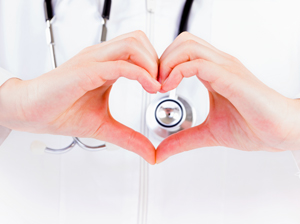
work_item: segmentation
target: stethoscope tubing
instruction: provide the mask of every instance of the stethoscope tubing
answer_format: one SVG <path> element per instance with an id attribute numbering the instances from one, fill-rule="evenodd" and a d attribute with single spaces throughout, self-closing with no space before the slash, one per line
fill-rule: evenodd
<path id="1" fill-rule="evenodd" d="M 51 60 L 53 69 L 57 67 L 55 50 L 54 45 L 55 44 L 54 39 L 52 28 L 51 21 L 53 17 L 53 10 L 51 0 L 45 0 L 44 2 L 45 18 L 47 26 L 48 36 L 47 38 L 50 49 Z M 57 149 L 46 147 L 45 150 L 48 153 L 59 154 L 67 152 L 74 148 L 77 145 L 83 149 L 90 151 L 97 151 L 106 149 L 106 144 L 95 146 L 90 146 L 84 143 L 77 137 L 73 137 L 73 141 L 67 146 L 63 148 Z M 183 11 L 181 17 L 178 33 L 178 35 L 183 32 L 187 30 L 189 16 L 193 2 L 193 0 L 186 0 Z M 105 0 L 102 13 L 103 22 L 102 25 L 102 33 L 100 42 L 106 41 L 107 30 L 106 23 L 110 16 L 111 4 L 111 0 Z M 172 92 L 171 90 L 169 97 L 172 99 L 177 99 L 176 90 L 175 88 Z"/>
<path id="2" fill-rule="evenodd" d="M 51 0 L 45 0 L 44 4 L 45 18 L 47 26 L 47 36 L 48 44 L 50 48 L 50 53 L 53 70 L 57 67 L 55 50 L 54 45 L 55 44 L 54 39 L 52 28 L 51 20 L 53 19 L 53 10 L 51 2 Z M 73 137 L 73 141 L 67 146 L 63 148 L 57 149 L 52 148 L 48 147 L 45 148 L 45 152 L 54 154 L 58 154 L 65 153 L 71 150 L 72 149 L 77 145 L 83 149 L 89 151 L 98 151 L 106 149 L 106 144 L 99 145 L 95 146 L 90 146 L 84 143 L 77 137 Z M 109 19 L 111 4 L 111 0 L 105 0 L 104 8 L 103 9 L 102 16 L 105 21 Z M 102 42 L 106 40 L 106 34 L 105 37 L 101 39 L 101 43 Z M 104 25 L 104 26 L 106 30 L 105 23 Z"/>
<path id="3" fill-rule="evenodd" d="M 63 148 L 57 149 L 52 148 L 48 147 L 45 148 L 45 152 L 53 154 L 60 154 L 65 153 L 71 150 L 77 145 L 83 149 L 89 151 L 96 151 L 105 150 L 106 148 L 106 144 L 99 145 L 97 146 L 90 146 L 82 142 L 79 138 L 75 137 L 73 137 L 73 140 L 71 144 Z"/>

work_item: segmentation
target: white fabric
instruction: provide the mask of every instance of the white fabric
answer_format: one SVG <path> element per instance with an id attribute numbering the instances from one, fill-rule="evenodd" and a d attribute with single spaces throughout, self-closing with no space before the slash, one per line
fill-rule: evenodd
<path id="1" fill-rule="evenodd" d="M 15 77 L 15 76 L 12 75 L 12 74 L 0 67 L 0 88 L 1 86 L 1 85 L 5 83 L 8 79 Z"/>
<path id="2" fill-rule="evenodd" d="M 37 223 L 79 224 L 83 223 L 130 224 L 137 223 L 139 202 L 140 181 L 146 172 L 140 174 L 140 157 L 122 149 L 90 153 L 77 147 L 71 152 L 61 155 L 35 155 L 30 152 L 30 144 L 36 140 L 43 141 L 50 147 L 63 147 L 71 141 L 71 137 L 33 134 L 13 131 L 0 148 L 0 223 L 10 224 Z M 300 223 L 300 179 L 293 174 L 298 172 L 290 153 L 245 152 L 221 147 L 200 149 L 176 155 L 160 165 L 148 166 L 148 199 L 145 203 L 148 224 L 168 223 L 177 224 L 187 223 L 234 224 L 238 223 L 253 224 L 280 223 L 296 224 Z M 300 91 L 300 22 L 298 10 L 300 6 L 298 0 L 215 0 L 213 4 L 208 0 L 194 0 L 189 25 L 189 31 L 238 58 L 263 82 L 282 94 L 291 98 Z M 18 0 L 12 1 L 0 0 L 0 66 L 25 79 L 34 78 L 50 70 L 51 64 L 48 46 L 46 45 L 43 0 Z M 173 0 L 155 1 L 153 14 L 147 13 L 145 0 L 113 0 L 111 16 L 108 22 L 108 40 L 121 34 L 138 29 L 147 32 L 159 56 L 173 40 L 176 34 L 184 0 Z M 101 23 L 98 1 L 64 0 L 56 3 L 56 17 L 53 24 L 58 66 L 86 47 L 99 42 Z M 138 83 L 121 78 L 113 87 L 110 99 L 111 112 L 115 119 L 136 130 L 141 131 L 142 89 Z M 178 88 L 178 93 L 191 101 L 197 110 L 198 124 L 205 119 L 209 109 L 206 89 L 195 77 L 183 81 Z M 150 134 L 149 139 L 157 146 L 160 141 Z M 162 95 L 151 95 L 152 99 Z"/>

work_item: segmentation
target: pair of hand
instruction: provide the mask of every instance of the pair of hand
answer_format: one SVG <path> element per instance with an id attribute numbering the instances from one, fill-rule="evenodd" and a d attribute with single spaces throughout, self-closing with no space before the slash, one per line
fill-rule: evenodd
<path id="1" fill-rule="evenodd" d="M 269 88 L 261 82 L 235 58 L 215 48 L 201 39 L 188 33 L 181 34 L 176 39 L 165 51 L 159 60 L 153 47 L 144 33 L 140 31 L 135 31 L 118 37 L 110 41 L 86 48 L 77 55 L 59 67 L 35 79 L 27 81 L 12 79 L 6 82 L 0 89 L 0 107 L 2 111 L 0 115 L 0 124 L 12 129 L 37 133 L 46 133 L 81 137 L 94 138 L 112 143 L 138 154 L 151 164 L 158 163 L 177 153 L 201 147 L 222 146 L 249 151 L 259 150 L 272 151 L 278 151 L 300 149 L 300 101 L 289 99 Z M 195 76 L 208 88 L 210 99 L 210 112 L 205 122 L 200 125 L 173 135 L 163 141 L 156 150 L 150 141 L 146 137 L 114 120 L 109 111 L 108 99 L 112 85 L 120 76 L 133 80 L 137 80 L 148 93 L 166 92 L 176 88 L 183 78 Z"/>

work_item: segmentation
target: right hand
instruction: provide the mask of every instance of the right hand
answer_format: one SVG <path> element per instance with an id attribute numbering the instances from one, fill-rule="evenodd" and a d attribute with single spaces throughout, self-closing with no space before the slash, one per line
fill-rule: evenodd
<path id="1" fill-rule="evenodd" d="M 158 70 L 158 59 L 157 54 L 144 33 L 140 31 L 136 31 L 118 37 L 107 42 L 88 47 L 68 61 L 57 68 L 37 78 L 27 81 L 12 78 L 0 87 L 0 124 L 11 129 L 36 133 L 44 133 L 89 138 L 93 138 L 112 143 L 138 154 L 151 164 L 155 164 L 155 149 L 151 142 L 143 135 L 119 123 L 111 116 L 108 104 L 111 87 L 120 76 L 133 80 L 137 80 L 148 93 L 155 93 L 161 89 L 160 83 L 156 81 Z"/>
<path id="2" fill-rule="evenodd" d="M 263 83 L 253 74 L 238 60 L 232 56 L 217 49 L 208 43 L 198 37 L 186 32 L 184 32 L 169 46 L 160 58 L 160 80 L 162 84 L 162 88 L 161 92 L 167 92 L 177 87 L 183 78 L 195 76 L 203 83 L 209 92 L 210 102 L 210 110 L 207 118 L 203 123 L 195 127 L 181 131 L 170 136 L 159 145 L 156 152 L 156 160 L 158 164 L 173 155 L 186 151 L 199 148 L 217 146 L 223 146 L 237 149 L 245 151 L 260 151 L 279 152 L 287 150 L 296 150 L 300 148 L 300 121 L 299 117 L 300 105 L 299 101 L 287 98 L 269 87 Z"/>

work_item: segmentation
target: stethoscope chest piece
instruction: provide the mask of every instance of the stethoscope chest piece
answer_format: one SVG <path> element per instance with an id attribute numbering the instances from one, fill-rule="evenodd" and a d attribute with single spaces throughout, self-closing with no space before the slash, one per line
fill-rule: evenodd
<path id="1" fill-rule="evenodd" d="M 146 116 L 148 128 L 152 131 L 160 138 L 165 138 L 175 133 L 189 128 L 194 126 L 196 121 L 196 117 L 195 110 L 188 101 L 181 97 L 177 97 L 171 98 L 167 96 L 160 99 L 153 101 L 148 107 Z"/>

